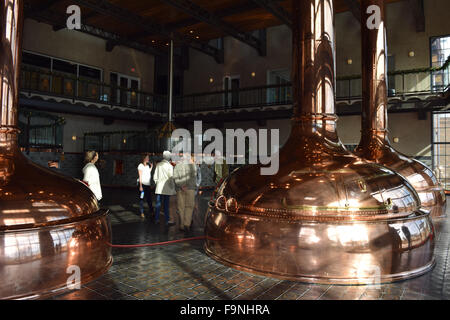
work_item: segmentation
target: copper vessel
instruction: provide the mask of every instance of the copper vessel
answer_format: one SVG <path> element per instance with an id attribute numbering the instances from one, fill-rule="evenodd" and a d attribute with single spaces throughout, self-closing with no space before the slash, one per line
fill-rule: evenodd
<path id="1" fill-rule="evenodd" d="M 362 24 L 361 28 L 362 42 L 362 117 L 362 137 L 359 145 L 355 150 L 355 154 L 365 159 L 385 166 L 397 172 L 407 179 L 416 190 L 420 198 L 423 209 L 431 211 L 431 218 L 446 217 L 446 200 L 444 190 L 431 170 L 424 164 L 397 151 L 391 146 L 388 136 L 387 108 L 388 104 L 387 89 L 387 60 L 385 14 L 385 4 L 383 0 L 362 0 L 361 5 L 361 18 Z M 366 9 L 372 5 L 376 5 L 380 8 L 381 22 L 379 28 L 369 29 L 367 23 L 369 16 Z"/>
<path id="2" fill-rule="evenodd" d="M 279 172 L 274 175 L 260 175 L 261 165 L 246 166 L 235 171 L 221 183 L 209 205 L 205 229 L 206 236 L 205 251 L 213 258 L 222 263 L 241 270 L 280 278 L 319 283 L 348 284 L 364 284 L 395 281 L 423 274 L 434 266 L 434 228 L 428 212 L 421 210 L 417 193 L 403 177 L 391 170 L 377 164 L 367 162 L 348 152 L 338 138 L 336 130 L 335 100 L 335 57 L 333 0 L 293 0 L 293 76 L 294 108 L 293 127 L 290 137 L 279 153 Z"/>
<path id="3" fill-rule="evenodd" d="M 81 283 L 89 281 L 105 272 L 113 262 L 108 244 L 111 238 L 110 226 L 107 215 L 107 211 L 99 209 L 98 203 L 91 191 L 80 182 L 36 165 L 24 157 L 18 147 L 17 113 L 23 16 L 23 0 L 1 0 L 1 86 L 0 94 L 1 102 L 0 125 L 0 299 L 41 298 L 73 288 L 67 286 L 76 284 L 79 279 Z"/>

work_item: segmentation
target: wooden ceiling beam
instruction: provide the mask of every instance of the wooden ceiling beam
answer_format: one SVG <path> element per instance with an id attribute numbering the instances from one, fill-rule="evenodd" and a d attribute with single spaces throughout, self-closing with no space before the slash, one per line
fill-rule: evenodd
<path id="1" fill-rule="evenodd" d="M 226 8 L 214 13 L 220 19 L 224 18 L 245 12 L 255 10 L 261 7 L 252 1 L 248 1 L 243 4 Z M 186 28 L 193 25 L 198 24 L 199 20 L 194 18 L 188 18 L 182 20 L 171 23 L 165 25 L 165 27 L 168 31 L 173 32 L 177 30 L 182 28 Z M 156 34 L 152 33 L 148 33 L 144 31 L 142 31 L 130 36 L 131 39 L 136 40 L 147 37 L 155 36 Z"/>
<path id="2" fill-rule="evenodd" d="M 112 17 L 118 20 L 141 28 L 146 32 L 159 34 L 164 36 L 177 42 L 188 45 L 195 49 L 213 57 L 217 60 L 220 58 L 220 50 L 210 45 L 197 40 L 189 38 L 175 32 L 170 32 L 163 26 L 157 24 L 131 11 L 113 4 L 105 0 L 72 0 L 72 2 L 95 11 L 102 14 Z"/>
<path id="3" fill-rule="evenodd" d="M 101 29 L 96 27 L 83 24 L 81 24 L 81 29 L 74 29 L 79 32 L 80 32 L 101 38 L 107 41 L 105 49 L 108 51 L 114 48 L 110 46 L 121 45 L 135 49 L 142 52 L 153 55 L 167 55 L 167 53 L 156 48 L 137 42 L 129 40 L 118 35 Z M 49 24 L 53 26 L 53 30 L 57 31 L 66 27 L 66 21 L 61 15 L 51 10 L 37 11 L 29 8 L 25 8 L 25 17 L 33 19 L 37 21 Z"/>
<path id="4" fill-rule="evenodd" d="M 359 22 L 361 21 L 361 6 L 358 0 L 344 0 L 349 9 L 352 13 L 356 20 Z"/>
<path id="5" fill-rule="evenodd" d="M 228 35 L 233 37 L 242 42 L 252 47 L 257 50 L 260 55 L 263 55 L 265 50 L 262 48 L 263 42 L 259 39 L 249 34 L 242 32 L 237 29 L 232 25 L 225 22 L 214 14 L 210 12 L 204 8 L 189 0 L 162 0 L 163 2 L 168 4 L 188 14 L 202 22 L 212 25 L 218 28 Z"/>
<path id="6" fill-rule="evenodd" d="M 425 20 L 424 5 L 424 1 L 422 0 L 409 0 L 410 6 L 411 4 L 412 9 L 415 19 L 416 28 L 416 32 L 425 32 Z"/>
<path id="7" fill-rule="evenodd" d="M 51 9 L 56 3 L 61 2 L 61 0 L 41 0 L 40 3 L 32 7 L 35 12 L 40 12 Z"/>
<path id="8" fill-rule="evenodd" d="M 292 28 L 292 20 L 288 12 L 282 7 L 278 4 L 271 0 L 252 0 L 258 5 L 263 8 L 274 16 L 279 20 L 285 24 Z"/>

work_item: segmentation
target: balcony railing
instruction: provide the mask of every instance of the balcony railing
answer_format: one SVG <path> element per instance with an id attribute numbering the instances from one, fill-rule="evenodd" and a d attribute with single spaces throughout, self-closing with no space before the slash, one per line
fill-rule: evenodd
<path id="1" fill-rule="evenodd" d="M 102 82 L 94 81 L 88 79 L 78 78 L 72 76 L 64 73 L 52 72 L 46 69 L 37 68 L 23 65 L 21 71 L 21 92 L 34 93 L 73 100 L 80 100 L 95 103 L 104 104 L 160 113 L 167 109 L 167 97 L 122 87 L 109 85 Z"/>
<path id="2" fill-rule="evenodd" d="M 99 132 L 85 133 L 84 138 L 84 151 L 93 150 L 101 152 L 135 152 L 143 152 L 160 153 L 164 151 L 166 147 L 165 140 L 159 138 L 159 133 L 156 129 L 152 131 L 127 131 L 105 132 Z"/>
<path id="3" fill-rule="evenodd" d="M 64 118 L 55 116 L 42 112 L 32 111 L 22 108 L 19 111 L 19 126 L 21 133 L 19 136 L 19 143 L 20 147 L 27 151 L 34 149 L 40 150 L 45 149 L 49 149 L 53 150 L 62 149 L 63 143 L 63 129 L 65 122 Z"/>
<path id="4" fill-rule="evenodd" d="M 445 92 L 448 90 L 450 83 L 450 55 L 442 67 L 438 68 L 426 68 L 403 70 L 388 72 L 388 95 L 391 97 L 405 97 L 410 96 L 436 93 L 437 94 Z M 355 76 L 337 77 L 336 97 L 337 101 L 361 99 L 362 93 L 362 82 L 361 75 L 353 75 Z"/>
<path id="5" fill-rule="evenodd" d="M 219 110 L 223 110 L 240 108 L 269 106 L 280 105 L 287 105 L 292 103 L 292 87 L 290 83 L 283 85 L 278 85 L 254 87 L 242 88 L 238 90 L 228 90 L 202 93 L 186 95 L 181 97 L 175 97 L 174 113 L 197 112 Z"/>
<path id="6" fill-rule="evenodd" d="M 73 100 L 81 100 L 97 103 L 163 113 L 167 112 L 168 100 L 167 96 L 153 94 L 80 78 L 75 78 L 63 73 L 51 72 L 47 70 L 22 66 L 22 72 L 21 85 L 22 91 L 67 98 Z M 292 88 L 291 83 L 276 85 L 242 88 L 235 90 L 228 90 L 191 94 L 174 98 L 174 113 L 182 113 L 227 110 L 240 108 L 257 107 L 262 108 L 266 107 L 292 104 Z M 441 68 L 428 68 L 397 71 L 388 73 L 389 96 L 402 98 L 413 96 L 444 93 L 449 89 L 450 81 L 450 56 Z M 349 101 L 361 99 L 361 75 L 337 77 L 336 84 L 336 101 Z"/>
<path id="7" fill-rule="evenodd" d="M 292 87 L 291 82 L 283 85 L 276 85 L 244 88 L 236 90 L 220 91 L 191 94 L 175 98 L 175 112 L 179 113 L 226 110 L 239 108 L 260 107 L 262 108 L 279 105 L 288 105 L 292 104 Z M 421 69 L 397 71 L 388 73 L 388 93 L 390 97 L 403 97 L 446 92 L 449 88 L 450 82 L 450 56 L 441 68 L 425 68 Z M 361 99 L 362 93 L 362 82 L 361 75 L 337 77 L 336 82 L 336 97 L 337 101 L 349 101 Z"/>

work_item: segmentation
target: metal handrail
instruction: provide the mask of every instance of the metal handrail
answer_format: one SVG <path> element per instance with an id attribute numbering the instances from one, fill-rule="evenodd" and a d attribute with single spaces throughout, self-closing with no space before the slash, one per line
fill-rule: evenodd
<path id="1" fill-rule="evenodd" d="M 139 90 L 131 89 L 73 76 L 59 72 L 22 65 L 22 75 L 26 74 L 24 80 L 22 76 L 22 90 L 30 92 L 45 93 L 54 96 L 66 97 L 75 100 L 83 100 L 115 106 L 124 106 L 128 108 L 144 110 L 160 113 L 166 113 L 168 97 L 164 95 L 157 95 Z M 289 82 L 281 85 L 273 85 L 257 86 L 234 89 L 195 93 L 174 97 L 174 109 L 175 113 L 207 111 L 222 109 L 236 109 L 250 107 L 264 107 L 278 105 L 292 105 L 292 84 Z M 443 93 L 447 90 L 450 83 L 450 56 L 442 67 L 436 68 L 426 68 L 388 72 L 388 77 L 394 77 L 398 84 L 393 88 L 389 88 L 390 97 L 402 97 L 414 94 Z M 340 101 L 361 99 L 361 75 L 336 77 L 336 99 Z M 39 88 L 39 81 L 33 88 L 32 79 L 26 77 L 27 73 L 36 73 L 39 77 L 44 76 L 49 77 L 49 86 L 45 91 Z M 435 87 L 432 80 L 433 75 L 439 75 L 444 77 L 443 84 Z M 95 94 L 83 93 L 82 86 L 88 88 L 89 84 L 97 87 Z M 64 81 L 69 81 L 73 83 L 71 91 L 65 92 Z M 57 78 L 62 81 L 58 93 L 52 82 Z"/>
<path id="2" fill-rule="evenodd" d="M 72 100 L 79 100 L 105 104 L 113 106 L 123 106 L 129 108 L 162 113 L 165 105 L 166 96 L 141 91 L 108 84 L 101 82 L 74 76 L 60 72 L 37 68 L 26 65 L 22 65 L 21 72 L 21 91 L 30 92 L 68 98 Z M 46 88 L 42 88 L 38 80 L 42 77 L 48 77 L 48 83 Z M 70 89 L 63 87 L 67 81 L 72 83 Z M 32 78 L 33 74 L 37 75 L 38 81 L 34 84 Z M 53 82 L 59 80 L 61 85 L 58 89 Z M 89 93 L 89 86 L 96 91 Z"/>

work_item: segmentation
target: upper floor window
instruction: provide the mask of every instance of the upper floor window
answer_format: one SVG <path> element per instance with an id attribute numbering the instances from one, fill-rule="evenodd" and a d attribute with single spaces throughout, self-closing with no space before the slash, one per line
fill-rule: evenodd
<path id="1" fill-rule="evenodd" d="M 291 94 L 291 88 L 289 84 L 290 80 L 290 70 L 286 69 L 279 70 L 272 70 L 268 72 L 268 76 L 267 83 L 270 87 L 267 91 L 267 99 L 268 103 L 279 104 L 283 104 L 292 99 Z"/>
<path id="2" fill-rule="evenodd" d="M 437 68 L 442 67 L 450 55 L 450 36 L 444 36 L 440 37 L 435 37 L 431 38 L 431 66 Z M 445 88 L 449 83 L 449 73 L 448 69 L 446 70 L 442 70 L 437 72 L 433 72 L 432 77 L 432 81 L 431 85 L 434 90 L 439 90 Z"/>
<path id="3" fill-rule="evenodd" d="M 45 92 L 50 92 L 60 95 L 64 95 L 75 96 L 92 99 L 98 99 L 101 95 L 101 87 L 99 83 L 103 80 L 101 69 L 77 63 L 40 54 L 24 51 L 22 55 L 22 63 L 24 67 L 22 71 L 22 86 L 27 89 Z"/>

